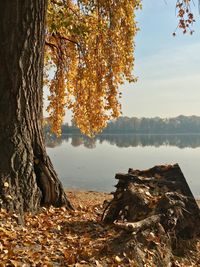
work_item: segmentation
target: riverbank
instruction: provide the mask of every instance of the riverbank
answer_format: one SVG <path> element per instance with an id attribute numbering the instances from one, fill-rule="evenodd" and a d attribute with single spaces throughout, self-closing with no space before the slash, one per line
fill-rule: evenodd
<path id="1" fill-rule="evenodd" d="M 91 191 L 82 190 L 76 189 L 66 189 L 66 192 L 69 199 L 71 201 L 75 208 L 77 208 L 80 206 L 90 206 L 102 204 L 106 200 L 110 200 L 112 197 L 112 195 L 108 193 L 103 192 Z M 199 207 L 200 207 L 200 199 L 196 199 L 196 201 Z"/>
<path id="2" fill-rule="evenodd" d="M 76 209 L 80 208 L 84 206 L 86 207 L 90 207 L 98 205 L 103 205 L 104 201 L 112 199 L 112 195 L 108 193 L 103 192 L 91 191 L 82 190 L 76 189 L 68 189 L 66 190 L 67 196 L 75 208 Z"/>

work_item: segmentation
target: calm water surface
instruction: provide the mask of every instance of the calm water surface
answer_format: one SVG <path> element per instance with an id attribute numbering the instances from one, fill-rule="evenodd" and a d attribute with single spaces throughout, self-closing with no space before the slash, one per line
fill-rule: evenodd
<path id="1" fill-rule="evenodd" d="M 48 152 L 53 162 L 60 179 L 66 188 L 74 188 L 109 192 L 114 190 L 114 186 L 117 182 L 114 178 L 116 172 L 127 172 L 129 168 L 138 169 L 146 169 L 159 164 L 171 164 L 178 163 L 182 170 L 193 193 L 196 197 L 200 198 L 200 135 L 172 135 L 168 136 L 152 135 L 114 135 L 100 136 L 94 139 L 85 138 L 81 136 L 72 136 L 66 135 L 59 139 L 48 137 L 46 141 Z"/>

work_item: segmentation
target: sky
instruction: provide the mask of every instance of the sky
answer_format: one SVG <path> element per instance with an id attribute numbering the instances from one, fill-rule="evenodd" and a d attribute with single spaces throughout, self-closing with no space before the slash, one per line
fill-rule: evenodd
<path id="1" fill-rule="evenodd" d="M 174 117 L 181 114 L 186 115 L 200 115 L 200 15 L 198 9 L 198 5 L 196 0 L 196 6 L 192 7 L 196 15 L 196 22 L 193 27 L 195 31 L 193 35 L 183 35 L 181 31 L 176 31 L 176 37 L 173 37 L 172 34 L 176 28 L 178 21 L 175 12 L 175 0 L 143 0 L 143 9 L 137 12 L 137 19 L 140 30 L 137 35 L 136 39 L 135 58 L 135 64 L 134 75 L 139 78 L 137 83 L 125 83 L 122 87 L 122 111 L 124 116 L 149 117 Z"/>

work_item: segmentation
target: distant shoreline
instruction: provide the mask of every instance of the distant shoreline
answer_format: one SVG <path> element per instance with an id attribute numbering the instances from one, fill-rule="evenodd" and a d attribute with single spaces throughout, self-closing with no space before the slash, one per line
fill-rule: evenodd
<path id="1" fill-rule="evenodd" d="M 121 135 L 133 135 L 140 136 L 144 135 L 145 136 L 149 135 L 158 136 L 185 136 L 189 135 L 200 136 L 200 133 L 191 132 L 185 133 L 135 133 L 127 132 L 129 133 L 121 132 L 115 132 L 111 133 L 101 133 L 94 136 L 98 136 L 96 137 L 100 136 L 104 136 Z M 61 137 L 62 135 L 66 136 L 65 135 L 81 136 L 85 136 L 84 134 L 80 133 L 62 133 Z M 47 132 L 50 134 L 51 134 L 51 132 Z"/>
<path id="2" fill-rule="evenodd" d="M 95 137 L 102 136 L 107 136 L 120 135 L 124 135 L 129 136 L 127 135 L 144 136 L 150 135 L 155 136 L 186 136 L 191 135 L 196 136 L 200 136 L 200 132 L 198 133 L 194 132 L 180 133 L 179 132 L 175 133 L 167 133 L 169 132 L 163 133 L 143 133 L 125 132 L 114 132 L 110 133 L 104 133 L 96 134 Z M 63 136 L 83 136 L 87 137 L 87 136 L 81 133 L 74 132 L 70 132 L 66 133 L 65 132 L 61 134 L 61 138 Z M 45 133 L 54 136 L 54 134 L 50 131 L 49 131 Z M 90 138 L 89 136 L 88 138 Z"/>
<path id="3" fill-rule="evenodd" d="M 107 125 L 103 130 L 101 134 L 168 134 L 166 135 L 173 134 L 200 134 L 200 116 L 190 116 L 180 115 L 172 118 L 166 118 L 156 117 L 152 118 L 144 117 L 141 118 L 135 117 L 120 116 L 119 118 L 109 121 Z M 61 129 L 63 133 L 72 133 L 72 134 L 76 133 L 80 134 L 80 132 L 73 120 L 71 124 L 66 123 L 62 123 Z M 51 126 L 51 120 L 48 118 L 44 118 L 44 129 L 45 133 L 50 132 Z"/>

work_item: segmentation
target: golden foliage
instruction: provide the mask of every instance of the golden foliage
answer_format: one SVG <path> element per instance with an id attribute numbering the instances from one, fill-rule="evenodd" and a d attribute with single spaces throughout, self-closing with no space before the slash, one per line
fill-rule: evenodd
<path id="1" fill-rule="evenodd" d="M 130 82 L 137 80 L 132 76 L 134 61 L 134 38 L 138 29 L 135 19 L 135 10 L 141 6 L 140 0 L 124 0 L 120 1 L 106 0 L 80 0 L 76 1 L 70 0 L 50 0 L 48 8 L 46 40 L 45 67 L 46 83 L 50 89 L 49 105 L 48 109 L 52 125 L 52 130 L 59 135 L 62 121 L 65 114 L 65 108 L 72 110 L 74 121 L 83 133 L 92 136 L 97 133 L 106 126 L 108 119 L 117 118 L 120 114 L 121 106 L 119 102 L 121 95 L 118 88 L 126 79 Z M 49 73 L 54 72 L 53 76 Z"/>

